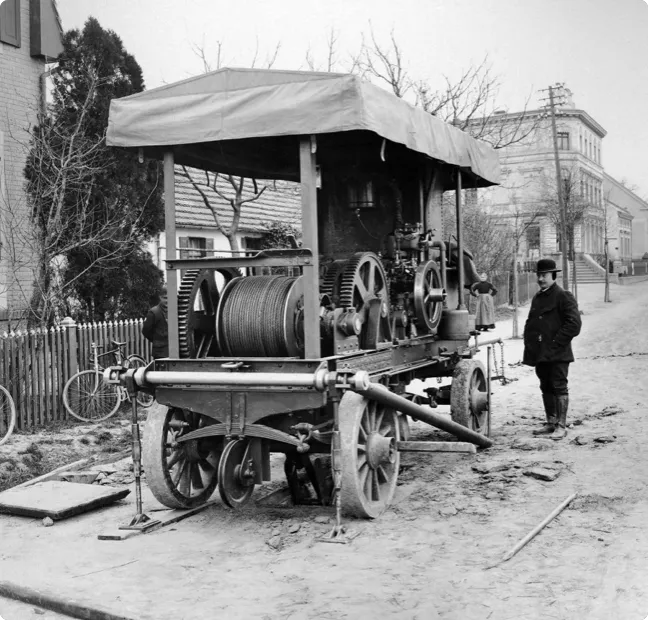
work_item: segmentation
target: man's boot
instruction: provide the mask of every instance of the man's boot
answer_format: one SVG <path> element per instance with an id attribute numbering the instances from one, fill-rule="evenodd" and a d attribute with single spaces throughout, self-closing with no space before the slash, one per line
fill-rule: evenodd
<path id="1" fill-rule="evenodd" d="M 548 435 L 553 434 L 557 423 L 555 398 L 553 394 L 543 393 L 542 396 L 546 417 L 546 421 L 540 429 L 537 429 L 532 432 L 533 436 Z"/>
<path id="2" fill-rule="evenodd" d="M 569 402 L 569 395 L 559 395 L 555 397 L 556 405 L 556 410 L 558 421 L 555 431 L 549 437 L 554 440 L 561 440 L 566 437 L 567 433 L 566 426 L 567 420 L 566 422 Z"/>

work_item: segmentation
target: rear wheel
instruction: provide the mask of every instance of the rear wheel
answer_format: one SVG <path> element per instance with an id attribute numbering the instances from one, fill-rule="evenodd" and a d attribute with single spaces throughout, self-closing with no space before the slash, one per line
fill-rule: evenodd
<path id="1" fill-rule="evenodd" d="M 63 402 L 66 409 L 73 417 L 85 422 L 97 422 L 105 420 L 115 414 L 119 408 L 121 402 L 121 398 L 117 387 L 104 382 L 102 374 L 94 370 L 87 370 L 78 373 L 69 379 L 63 390 Z"/>
<path id="2" fill-rule="evenodd" d="M 209 499 L 217 485 L 217 474 L 222 446 L 222 437 L 211 436 L 178 443 L 178 439 L 190 432 L 214 423 L 213 419 L 198 413 L 178 408 L 170 408 L 164 413 L 153 410 L 149 413 L 144 429 L 144 436 L 142 458 L 148 486 L 158 501 L 169 508 L 185 509 L 200 505 Z"/>
<path id="3" fill-rule="evenodd" d="M 0 386 L 0 445 L 6 442 L 14 430 L 16 418 L 15 404 L 8 390 L 2 386 Z"/>

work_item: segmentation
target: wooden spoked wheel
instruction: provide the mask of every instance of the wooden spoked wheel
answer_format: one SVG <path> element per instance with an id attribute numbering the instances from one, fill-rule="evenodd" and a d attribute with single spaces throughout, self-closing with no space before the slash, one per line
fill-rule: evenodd
<path id="1" fill-rule="evenodd" d="M 346 515 L 364 518 L 376 518 L 390 505 L 396 486 L 398 475 L 400 458 L 396 444 L 399 439 L 399 424 L 396 411 L 353 392 L 347 392 L 340 401 L 339 410 L 341 445 L 341 492 L 342 510 Z"/>
<path id="2" fill-rule="evenodd" d="M 244 439 L 231 440 L 225 447 L 220 462 L 218 471 L 219 493 L 224 503 L 232 508 L 240 508 L 250 500 L 255 488 L 253 466 L 248 449 L 249 441 Z"/>
<path id="3" fill-rule="evenodd" d="M 462 360 L 456 365 L 453 375 L 450 398 L 451 404 L 451 417 L 453 421 L 484 435 L 490 436 L 490 411 L 488 405 L 487 381 L 483 364 L 477 360 Z"/>
<path id="4" fill-rule="evenodd" d="M 142 458 L 148 485 L 156 499 L 167 507 L 185 509 L 199 505 L 207 501 L 212 494 L 217 484 L 217 473 L 222 445 L 222 437 L 208 437 L 182 442 L 177 442 L 181 437 L 192 431 L 214 423 L 213 419 L 198 413 L 178 408 L 169 408 L 166 413 L 158 414 L 154 410 L 149 414 L 144 430 L 144 436 Z"/>

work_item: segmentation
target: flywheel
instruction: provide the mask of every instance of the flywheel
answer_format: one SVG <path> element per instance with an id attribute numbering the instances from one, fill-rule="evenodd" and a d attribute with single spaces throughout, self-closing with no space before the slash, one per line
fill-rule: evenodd
<path id="1" fill-rule="evenodd" d="M 217 270 L 205 269 L 192 269 L 185 272 L 180 285 L 178 296 L 178 325 L 180 358 L 201 358 L 218 355 L 216 343 L 216 330 L 215 319 L 221 291 L 227 283 L 241 274 L 236 269 L 222 268 Z"/>
<path id="2" fill-rule="evenodd" d="M 435 333 L 441 319 L 446 292 L 442 285 L 441 276 L 436 261 L 430 260 L 419 265 L 416 270 L 414 286 L 414 302 L 417 321 L 417 329 L 421 332 L 430 332 Z"/>
<path id="3" fill-rule="evenodd" d="M 363 324 L 360 339 L 360 346 L 365 349 L 375 349 L 379 343 L 391 341 L 391 330 L 389 318 L 390 301 L 386 275 L 379 257 L 371 252 L 355 253 L 347 262 L 340 277 L 339 290 L 339 306 L 346 309 L 354 309 Z"/>

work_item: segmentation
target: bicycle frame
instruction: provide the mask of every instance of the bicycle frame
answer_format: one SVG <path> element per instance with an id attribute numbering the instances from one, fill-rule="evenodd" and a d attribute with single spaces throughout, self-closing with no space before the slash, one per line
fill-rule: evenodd
<path id="1" fill-rule="evenodd" d="M 125 345 L 117 345 L 115 349 L 101 353 L 98 352 L 99 347 L 95 342 L 91 342 L 91 346 L 93 353 L 92 357 L 93 369 L 98 375 L 102 375 L 105 369 L 99 364 L 99 358 L 114 354 L 115 356 L 115 364 L 120 366 L 127 365 L 127 358 L 124 354 L 123 349 Z M 121 402 L 127 401 L 130 402 L 130 396 L 126 388 L 119 384 L 118 383 L 115 387 Z M 97 382 L 97 386 L 93 392 L 93 396 L 99 388 L 99 382 Z"/>

